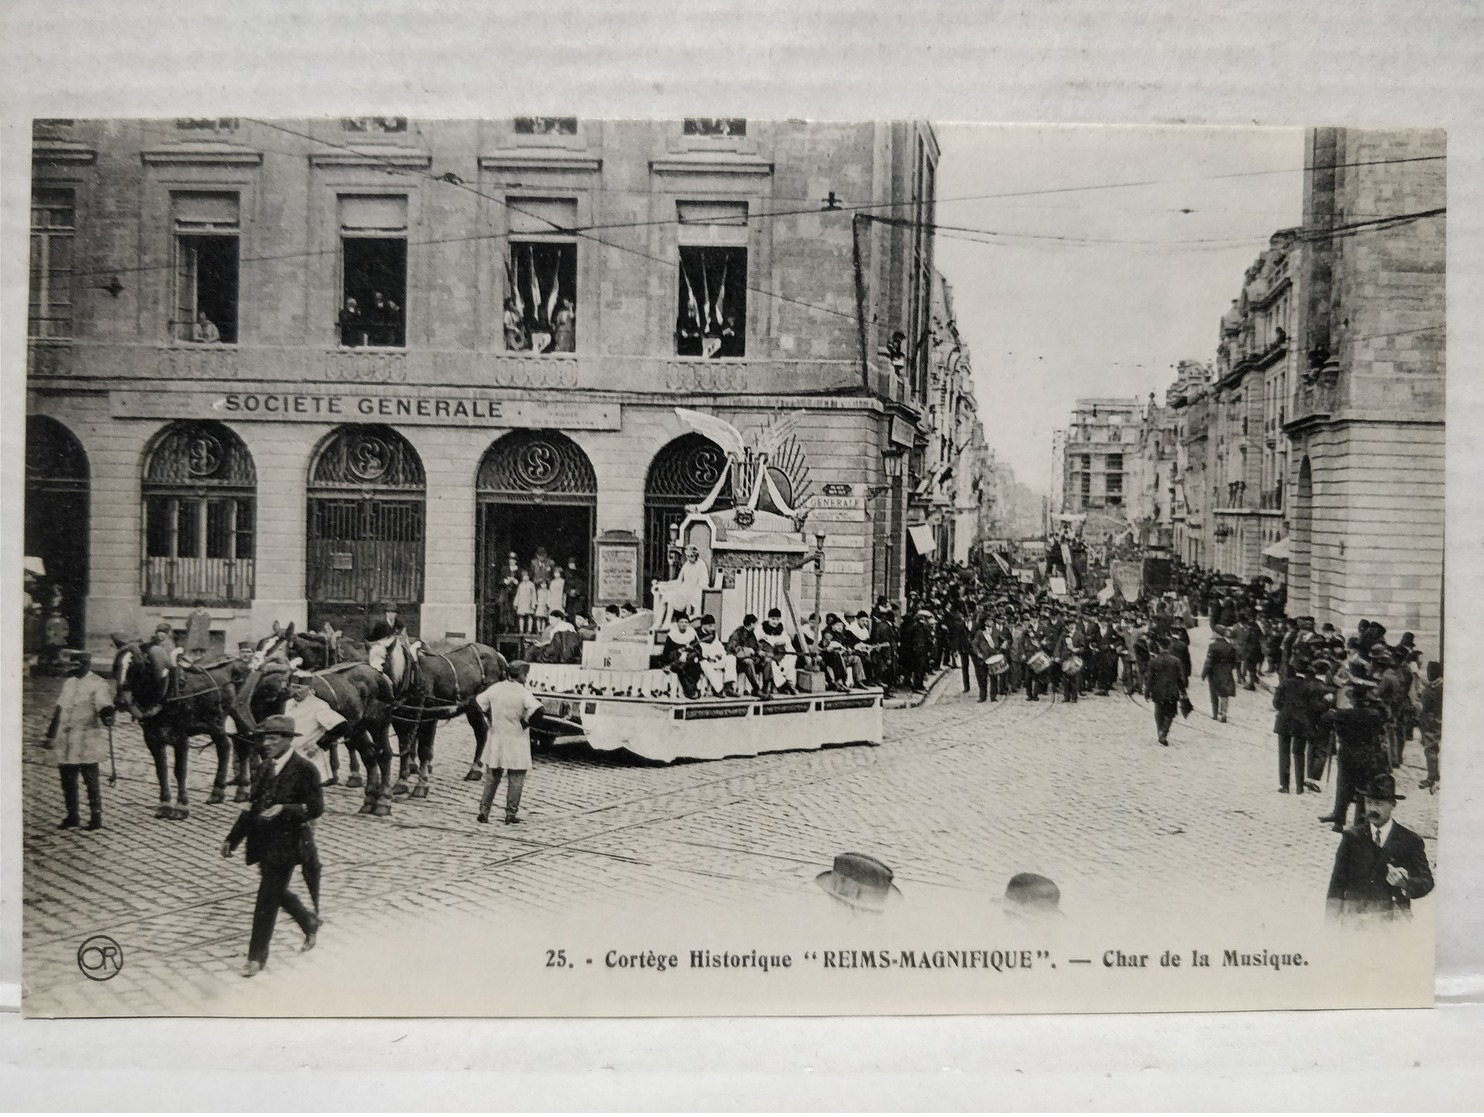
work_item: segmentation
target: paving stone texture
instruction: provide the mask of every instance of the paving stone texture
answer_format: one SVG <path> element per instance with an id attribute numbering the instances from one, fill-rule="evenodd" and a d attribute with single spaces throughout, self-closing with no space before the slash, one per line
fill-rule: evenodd
<path id="1" fill-rule="evenodd" d="M 981 897 L 1000 893 L 1013 872 L 1034 868 L 1058 881 L 1068 915 L 1116 910 L 1133 896 L 1154 917 L 1197 916 L 1215 893 L 1263 894 L 1274 904 L 1321 905 L 1338 837 L 1316 821 L 1333 795 L 1278 795 L 1270 681 L 1233 699 L 1229 723 L 1212 722 L 1195 683 L 1196 713 L 1176 725 L 1169 748 L 1158 747 L 1148 704 L 1119 694 L 1069 705 L 1022 698 L 980 705 L 951 672 L 922 707 L 888 710 L 883 744 L 664 766 L 584 750 L 538 751 L 526 788 L 521 827 L 474 823 L 479 785 L 462 781 L 473 738 L 462 721 L 441 729 L 431 798 L 398 802 L 390 818 L 359 816 L 360 792 L 331 787 L 317 836 L 324 867 L 322 906 L 327 919 L 317 951 L 300 955 L 292 922 L 281 919 L 270 969 L 254 982 L 286 981 L 413 922 L 435 947 L 440 921 L 523 914 L 562 917 L 591 905 L 673 901 L 716 913 L 813 889 L 813 877 L 844 849 L 871 852 L 893 867 L 901 890 L 946 890 Z M 34 1015 L 172 1014 L 231 1012 L 239 991 L 257 871 L 218 852 L 239 807 L 205 805 L 215 754 L 193 752 L 189 820 L 157 821 L 154 771 L 137 729 L 124 717 L 116 734 L 119 783 L 104 787 L 106 826 L 100 832 L 58 831 L 62 799 L 49 753 L 38 747 L 60 681 L 40 678 L 27 683 L 24 758 L 24 1009 Z M 1435 863 L 1438 798 L 1417 790 L 1422 756 L 1414 739 L 1397 783 L 1409 795 L 1396 817 L 1423 835 Z M 125 968 L 107 983 L 87 980 L 77 966 L 78 945 L 93 934 L 108 934 L 126 949 Z"/>

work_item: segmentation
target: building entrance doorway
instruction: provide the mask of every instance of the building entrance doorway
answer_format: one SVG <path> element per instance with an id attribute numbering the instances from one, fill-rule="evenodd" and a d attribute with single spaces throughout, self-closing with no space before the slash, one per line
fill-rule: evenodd
<path id="1" fill-rule="evenodd" d="M 388 427 L 344 427 L 329 438 L 313 461 L 309 477 L 306 588 L 309 624 L 316 628 L 328 621 L 353 639 L 364 639 L 367 623 L 385 601 L 396 605 L 409 634 L 419 634 L 424 569 L 425 483 L 423 467 L 415 451 L 400 434 Z"/>
<path id="2" fill-rule="evenodd" d="M 46 620 L 55 613 L 67 622 L 67 647 L 85 648 L 85 610 L 89 584 L 89 467 L 85 450 L 75 436 L 62 424 L 45 416 L 30 416 L 27 421 L 26 439 L 24 548 L 26 557 L 39 559 L 43 573 L 34 580 L 38 595 L 33 611 L 26 617 L 25 650 L 34 654 L 44 642 Z"/>
<path id="3" fill-rule="evenodd" d="M 547 564 L 564 570 L 566 612 L 587 612 L 591 596 L 592 545 L 596 524 L 597 482 L 590 460 L 575 442 L 556 431 L 516 431 L 497 440 L 486 453 L 477 476 L 476 597 L 478 639 L 497 647 L 501 637 L 519 632 L 515 599 L 519 579 L 509 574 L 509 555 L 514 552 L 518 568 L 533 574 L 533 583 L 545 580 Z"/>

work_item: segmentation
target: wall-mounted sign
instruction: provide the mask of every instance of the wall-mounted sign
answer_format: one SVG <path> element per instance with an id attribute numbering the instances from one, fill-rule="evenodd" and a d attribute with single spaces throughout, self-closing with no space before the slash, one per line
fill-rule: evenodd
<path id="1" fill-rule="evenodd" d="M 331 568 L 335 570 L 353 570 L 353 556 L 351 552 L 332 552 L 330 556 L 331 560 Z"/>
<path id="2" fill-rule="evenodd" d="M 892 416 L 889 431 L 890 442 L 895 446 L 901 448 L 911 448 L 915 441 L 915 429 L 912 424 L 900 416 Z"/>
<path id="3" fill-rule="evenodd" d="M 809 507 L 811 513 L 821 509 L 864 509 L 865 502 L 864 497 L 848 495 L 842 496 L 823 495 L 814 497 L 810 500 Z"/>
<path id="4" fill-rule="evenodd" d="M 498 399 L 493 393 L 477 389 L 460 392 L 387 392 L 284 391 L 270 388 L 222 393 L 117 390 L 110 393 L 111 414 L 117 418 L 200 418 L 226 421 L 371 422 L 406 425 L 585 430 L 621 430 L 622 412 L 619 404 Z"/>
<path id="5" fill-rule="evenodd" d="M 595 606 L 604 607 L 609 604 L 640 603 L 640 587 L 639 540 L 633 533 L 625 531 L 609 531 L 595 540 L 596 574 L 596 589 Z"/>
<path id="6" fill-rule="evenodd" d="M 810 508 L 808 515 L 808 523 L 839 522 L 865 522 L 865 512 L 863 507 L 857 508 Z"/>
<path id="7" fill-rule="evenodd" d="M 854 495 L 854 485 L 846 483 L 827 483 L 822 486 L 822 491 L 825 496 L 832 497 L 844 497 Z"/>

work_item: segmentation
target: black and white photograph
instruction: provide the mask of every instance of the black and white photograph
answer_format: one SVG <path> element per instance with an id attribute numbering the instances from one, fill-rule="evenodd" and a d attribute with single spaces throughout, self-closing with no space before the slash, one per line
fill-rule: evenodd
<path id="1" fill-rule="evenodd" d="M 1397 1007 L 1431 1005 L 1443 756 L 1447 135 L 1435 128 L 1002 125 L 942 119 L 206 116 L 32 120 L 25 432 L 22 635 L 22 999 L 27 1016 L 565 1016 L 893 1014 Z"/>

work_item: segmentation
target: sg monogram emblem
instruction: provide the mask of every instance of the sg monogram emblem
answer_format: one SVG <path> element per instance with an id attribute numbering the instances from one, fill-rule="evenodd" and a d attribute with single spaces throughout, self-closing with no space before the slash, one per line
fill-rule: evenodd
<path id="1" fill-rule="evenodd" d="M 214 475 L 219 469 L 222 463 L 222 446 L 213 436 L 200 434 L 191 438 L 186 448 L 186 462 L 189 473 L 196 477 L 208 477 Z"/>
<path id="2" fill-rule="evenodd" d="M 351 473 L 361 480 L 370 481 L 376 480 L 385 475 L 390 466 L 391 452 L 385 442 L 373 436 L 362 436 L 354 441 L 349 448 L 347 465 Z"/>
<path id="3" fill-rule="evenodd" d="M 528 445 L 517 460 L 517 471 L 522 479 L 533 486 L 542 487 L 550 485 L 557 477 L 559 470 L 559 459 L 555 447 L 545 442 L 535 441 Z"/>

